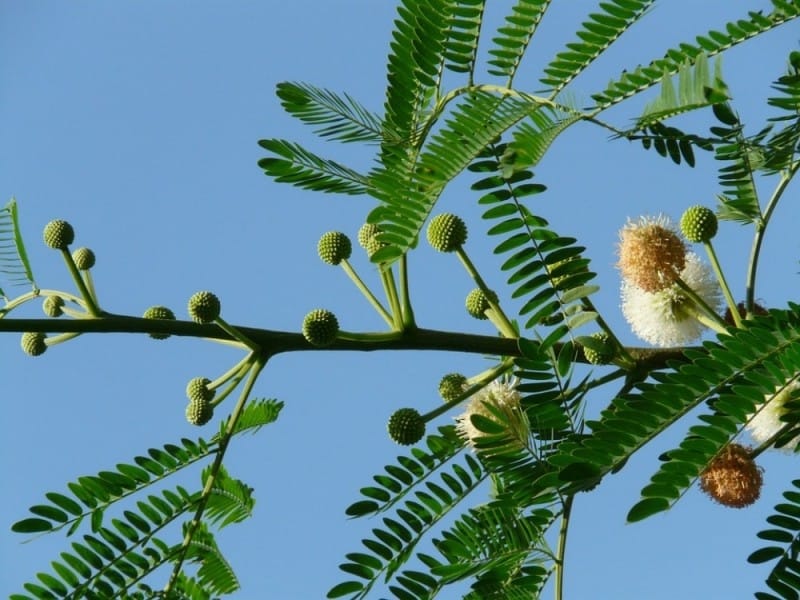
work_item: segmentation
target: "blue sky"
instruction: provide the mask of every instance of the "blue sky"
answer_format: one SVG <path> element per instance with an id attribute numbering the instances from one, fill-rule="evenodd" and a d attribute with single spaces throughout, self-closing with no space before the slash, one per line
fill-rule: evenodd
<path id="1" fill-rule="evenodd" d="M 202 288 L 218 294 L 228 322 L 297 332 L 306 312 L 321 305 L 335 311 L 345 330 L 376 330 L 383 324 L 343 274 L 316 258 L 316 240 L 328 229 L 355 234 L 372 204 L 369 199 L 315 194 L 270 181 L 255 164 L 264 155 L 256 140 L 271 137 L 291 139 L 364 171 L 370 167 L 370 149 L 324 144 L 283 112 L 273 92 L 278 81 L 302 81 L 350 94 L 375 111 L 381 110 L 394 3 L 363 0 L 78 2 L 3 0 L 0 9 L 0 203 L 16 195 L 38 285 L 72 290 L 59 256 L 41 245 L 41 228 L 54 217 L 70 220 L 77 232 L 76 244 L 91 246 L 99 259 L 93 274 L 103 308 L 136 316 L 152 304 L 165 304 L 184 316 L 187 297 Z M 217 539 L 241 577 L 241 598 L 318 598 L 345 577 L 336 566 L 378 522 L 347 521 L 343 510 L 400 451 L 385 435 L 385 420 L 398 406 L 416 406 L 422 413 L 437 405 L 436 384 L 445 372 L 477 373 L 489 364 L 482 356 L 403 352 L 389 354 L 316 352 L 277 356 L 262 375 L 255 394 L 287 402 L 280 420 L 254 437 L 240 439 L 231 450 L 228 470 L 257 489 L 256 515 L 245 524 L 225 529 Z M 212 436 L 213 426 L 200 431 L 184 422 L 184 387 L 190 377 L 220 375 L 239 357 L 237 352 L 199 340 L 173 339 L 159 343 L 144 336 L 106 335 L 78 338 L 35 360 L 20 353 L 16 335 L 2 337 L 4 432 L 0 446 L 5 492 L 0 499 L 0 595 L 17 592 L 67 546 L 53 535 L 26 543 L 8 528 L 48 491 L 63 491 L 68 481 L 106 468 L 180 437 Z M 623 519 L 657 466 L 656 456 L 678 440 L 678 433 L 653 443 L 595 493 L 577 498 L 568 553 L 567 598 L 743 598 L 760 588 L 763 571 L 745 564 L 757 532 L 796 470 L 796 457 L 762 456 L 766 482 L 762 499 L 751 509 L 733 512 L 714 505 L 693 488 L 672 512 L 630 526 Z M 620 316 L 614 249 L 618 230 L 628 217 L 663 212 L 676 218 L 693 203 L 713 204 L 717 188 L 714 160 L 702 154 L 695 169 L 679 167 L 632 143 L 609 140 L 604 131 L 579 125 L 560 138 L 535 173 L 550 189 L 531 206 L 563 234 L 581 239 L 602 287 L 594 301 L 626 343 L 639 344 Z M 580 101 L 622 70 L 660 55 L 666 48 L 766 2 L 673 0 L 662 3 L 572 87 Z M 462 300 L 472 286 L 455 259 L 421 246 L 410 259 L 415 314 L 421 326 L 492 334 L 488 324 L 467 317 Z M 738 110 L 755 131 L 762 123 L 769 83 L 783 72 L 788 51 L 799 48 L 796 22 L 727 54 L 722 65 Z M 757 296 L 772 307 L 796 299 L 798 209 L 790 189 L 765 244 Z M 464 216 L 472 234 L 467 248 L 488 282 L 501 292 L 504 281 L 467 178 L 443 195 L 439 208 Z M 517 84 L 535 91 L 537 70 L 571 37 L 591 3 L 555 2 Z M 750 232 L 727 222 L 720 231 L 718 251 L 736 295 L 742 296 Z M 652 95 L 635 99 L 606 116 L 618 124 L 627 125 Z M 374 269 L 357 257 L 353 262 L 366 279 L 377 286 Z M 491 2 L 489 17 L 495 22 L 509 2 Z M 608 400 L 601 394 L 590 399 L 590 412 Z M 39 316 L 38 305 L 23 314 Z M 701 116 L 683 123 L 706 123 Z"/>

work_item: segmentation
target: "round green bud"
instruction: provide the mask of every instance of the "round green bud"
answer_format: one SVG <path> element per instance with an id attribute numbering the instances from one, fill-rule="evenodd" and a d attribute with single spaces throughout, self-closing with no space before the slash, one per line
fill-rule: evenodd
<path id="1" fill-rule="evenodd" d="M 419 441 L 425 435 L 425 422 L 419 412 L 412 408 L 401 408 L 393 413 L 390 418 L 388 424 L 388 428 L 389 436 L 397 443 L 403 445 L 410 445 Z"/>
<path id="2" fill-rule="evenodd" d="M 152 306 L 143 313 L 143 318 L 148 319 L 175 320 L 175 314 L 169 308 L 162 306 Z M 160 340 L 169 338 L 171 334 L 163 333 L 148 333 L 151 338 Z"/>
<path id="3" fill-rule="evenodd" d="M 370 223 L 365 223 L 360 228 L 357 235 L 358 241 L 362 248 L 368 251 L 368 246 L 370 242 L 377 234 L 381 233 L 380 229 L 377 225 Z"/>
<path id="4" fill-rule="evenodd" d="M 95 254 L 89 248 L 83 247 L 74 251 L 72 255 L 73 260 L 77 268 L 84 271 L 91 269 L 95 264 Z"/>
<path id="5" fill-rule="evenodd" d="M 74 229 L 69 223 L 63 220 L 53 220 L 46 225 L 43 232 L 43 238 L 46 245 L 51 248 L 56 249 L 66 249 L 74 240 Z"/>
<path id="6" fill-rule="evenodd" d="M 210 323 L 220 316 L 221 306 L 218 297 L 212 293 L 207 291 L 201 291 L 196 293 L 189 299 L 188 306 L 188 311 L 190 316 L 195 322 L 202 323 Z"/>
<path id="7" fill-rule="evenodd" d="M 21 337 L 21 346 L 23 351 L 27 354 L 33 356 L 40 356 L 47 350 L 47 346 L 45 342 L 46 338 L 46 334 L 41 332 L 24 332 Z"/>
<path id="8" fill-rule="evenodd" d="M 47 296 L 43 302 L 42 309 L 45 314 L 50 317 L 58 317 L 62 315 L 65 302 L 63 298 L 59 296 Z"/>
<path id="9" fill-rule="evenodd" d="M 308 313 L 303 320 L 302 331 L 304 338 L 311 344 L 317 346 L 327 346 L 333 343 L 337 336 L 339 328 L 338 320 L 332 312 L 322 309 L 315 309 Z"/>
<path id="10" fill-rule="evenodd" d="M 587 346 L 583 346 L 584 355 L 589 363 L 596 365 L 604 365 L 610 363 L 614 356 L 614 351 L 610 343 L 608 334 L 604 332 L 598 332 L 591 335 L 592 338 L 598 341 L 602 348 L 600 349 L 591 348 Z"/>
<path id="11" fill-rule="evenodd" d="M 470 315 L 477 319 L 484 320 L 488 318 L 484 312 L 490 307 L 489 300 L 490 300 L 496 303 L 498 299 L 497 295 L 492 291 L 490 289 L 488 297 L 480 288 L 473 289 L 467 296 L 465 303 L 467 311 Z"/>
<path id="12" fill-rule="evenodd" d="M 186 394 L 190 401 L 204 401 L 209 402 L 215 397 L 215 390 L 210 389 L 208 386 L 211 382 L 208 378 L 200 377 L 195 377 L 188 382 L 186 389 Z"/>
<path id="13" fill-rule="evenodd" d="M 209 401 L 201 398 L 191 400 L 187 406 L 185 414 L 188 422 L 193 425 L 200 426 L 204 425 L 210 421 L 213 416 L 213 407 Z"/>
<path id="14" fill-rule="evenodd" d="M 467 227 L 463 220 L 458 216 L 448 213 L 444 213 L 435 217 L 430 221 L 427 232 L 427 238 L 431 246 L 436 250 L 442 252 L 452 252 L 459 248 L 466 242 L 467 236 Z"/>
<path id="15" fill-rule="evenodd" d="M 691 207 L 684 212 L 680 221 L 680 228 L 685 238 L 691 242 L 698 243 L 704 243 L 708 242 L 716 235 L 718 228 L 718 221 L 716 216 L 712 210 L 704 206 L 697 205 Z"/>
<path id="16" fill-rule="evenodd" d="M 322 235 L 318 243 L 318 254 L 322 261 L 331 265 L 337 265 L 343 260 L 349 259 L 352 251 L 352 245 L 350 239 L 343 233 L 336 231 L 331 231 Z"/>
<path id="17" fill-rule="evenodd" d="M 365 249 L 368 256 L 370 258 L 379 250 L 387 245 L 386 243 L 379 241 L 376 237 L 372 237 L 367 243 Z"/>
<path id="18" fill-rule="evenodd" d="M 439 383 L 438 390 L 440 395 L 445 402 L 449 402 L 454 400 L 462 394 L 467 384 L 467 379 L 463 374 L 457 373 L 450 373 L 443 376 Z"/>

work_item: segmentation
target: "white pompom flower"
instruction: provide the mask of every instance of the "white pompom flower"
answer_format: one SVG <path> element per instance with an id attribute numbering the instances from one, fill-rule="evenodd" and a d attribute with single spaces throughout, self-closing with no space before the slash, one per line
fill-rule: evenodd
<path id="1" fill-rule="evenodd" d="M 497 418 L 493 413 L 490 407 L 502 413 L 510 428 L 511 437 L 522 446 L 527 444 L 529 428 L 523 411 L 520 404 L 521 394 L 516 390 L 517 380 L 498 380 L 492 382 L 471 397 L 468 402 L 463 413 L 456 418 L 456 430 L 459 436 L 470 446 L 475 450 L 477 439 L 487 435 L 472 424 L 471 416 L 478 415 L 497 422 Z"/>
<path id="2" fill-rule="evenodd" d="M 694 316 L 698 311 L 693 302 L 676 284 L 656 292 L 647 292 L 623 278 L 621 290 L 623 314 L 638 337 L 658 347 L 681 346 L 695 341 L 703 334 L 706 328 Z M 722 298 L 720 287 L 710 267 L 702 262 L 696 253 L 687 253 L 685 266 L 680 273 L 680 278 L 713 310 L 718 311 Z"/>
<path id="3" fill-rule="evenodd" d="M 766 396 L 765 402 L 759 406 L 754 414 L 748 416 L 749 421 L 745 427 L 754 441 L 761 443 L 766 442 L 788 424 L 781 419 L 788 411 L 785 405 L 792 397 L 792 393 L 800 388 L 800 381 L 796 378 L 775 394 Z M 800 444 L 800 434 L 779 449 L 791 452 Z"/>

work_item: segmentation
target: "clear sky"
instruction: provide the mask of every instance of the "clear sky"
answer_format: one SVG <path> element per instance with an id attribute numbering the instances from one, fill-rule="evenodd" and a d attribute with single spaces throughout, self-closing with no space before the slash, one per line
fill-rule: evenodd
<path id="1" fill-rule="evenodd" d="M 319 143 L 309 130 L 283 113 L 273 92 L 278 81 L 302 81 L 350 94 L 375 111 L 381 111 L 394 3 L 369 0 L 114 1 L 2 0 L 0 12 L 0 203 L 16 195 L 38 286 L 73 290 L 59 256 L 41 245 L 41 228 L 52 218 L 68 219 L 77 230 L 76 244 L 90 246 L 99 258 L 93 274 L 101 303 L 108 311 L 138 315 L 153 304 L 166 304 L 184 319 L 187 298 L 198 289 L 214 290 L 230 323 L 298 332 L 305 312 L 321 306 L 336 312 L 344 329 L 367 332 L 383 324 L 342 273 L 318 261 L 315 242 L 328 229 L 355 233 L 373 204 L 368 198 L 314 194 L 270 181 L 255 164 L 265 154 L 255 142 L 268 137 L 292 139 L 364 171 L 370 167 L 370 149 Z M 438 379 L 446 372 L 476 373 L 490 364 L 481 356 L 402 352 L 388 354 L 316 352 L 277 356 L 262 375 L 255 394 L 287 402 L 279 422 L 231 446 L 228 470 L 257 489 L 255 517 L 221 532 L 217 539 L 239 574 L 243 591 L 236 598 L 319 598 L 345 577 L 336 567 L 378 521 L 348 521 L 343 512 L 365 484 L 401 451 L 385 434 L 385 421 L 396 408 L 415 405 L 422 413 L 436 406 Z M 1 339 L 4 434 L 0 440 L 4 480 L 0 497 L 0 595 L 16 593 L 67 546 L 57 534 L 28 542 L 8 529 L 49 491 L 64 491 L 66 483 L 182 437 L 211 436 L 216 428 L 193 429 L 183 418 L 185 383 L 194 376 L 217 377 L 239 358 L 238 353 L 201 340 L 179 339 L 157 342 L 144 336 L 106 335 L 78 338 L 35 360 L 21 353 L 15 334 Z M 679 440 L 677 432 L 653 444 L 591 494 L 577 498 L 568 550 L 567 597 L 662 600 L 744 598 L 761 588 L 764 570 L 745 564 L 764 520 L 797 470 L 797 458 L 776 453 L 761 458 L 766 481 L 762 499 L 747 511 L 724 510 L 692 488 L 672 512 L 630 526 L 623 519 L 658 465 L 656 457 Z M 663 212 L 677 219 L 690 204 L 713 204 L 717 188 L 714 159 L 702 154 L 693 170 L 582 124 L 560 138 L 535 173 L 550 190 L 531 206 L 561 233 L 581 239 L 602 287 L 594 300 L 625 343 L 639 344 L 620 315 L 614 244 L 627 217 Z M 671 0 L 662 3 L 572 87 L 579 102 L 623 69 L 660 56 L 666 48 L 768 2 Z M 488 324 L 468 318 L 462 302 L 472 285 L 455 259 L 421 246 L 410 259 L 415 314 L 423 327 L 493 334 Z M 797 22 L 726 54 L 722 67 L 741 115 L 754 133 L 763 122 L 768 84 L 783 72 L 788 51 L 799 48 Z M 757 295 L 769 307 L 797 299 L 797 192 L 791 189 L 767 239 Z M 533 92 L 540 67 L 569 40 L 591 2 L 554 2 L 517 83 Z M 463 215 L 470 228 L 469 253 L 501 296 L 505 284 L 467 177 L 445 194 L 439 208 Z M 742 296 L 750 232 L 727 222 L 720 233 L 718 250 L 736 294 Z M 652 93 L 606 115 L 620 125 L 628 125 Z M 361 256 L 354 265 L 375 286 L 375 272 Z M 492 24 L 510 2 L 489 2 Z M 600 409 L 609 398 L 601 393 L 590 398 L 589 411 Z M 198 485 L 199 472 L 184 485 Z"/>

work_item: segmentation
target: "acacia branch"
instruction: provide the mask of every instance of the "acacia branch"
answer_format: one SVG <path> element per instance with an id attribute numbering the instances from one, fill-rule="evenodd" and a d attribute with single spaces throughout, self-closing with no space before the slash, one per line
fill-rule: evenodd
<path id="1" fill-rule="evenodd" d="M 271 356 L 285 352 L 308 351 L 377 351 L 400 350 L 428 350 L 515 357 L 523 357 L 516 340 L 494 336 L 418 328 L 403 331 L 395 340 L 337 340 L 329 346 L 319 347 L 308 343 L 301 333 L 271 330 L 235 325 L 234 327 Z M 236 341 L 230 334 L 214 324 L 200 324 L 190 321 L 149 319 L 105 313 L 99 318 L 68 320 L 44 319 L 0 319 L 0 332 L 89 333 L 153 333 L 189 337 L 206 338 L 224 341 Z M 635 362 L 636 368 L 650 370 L 666 367 L 669 360 L 683 360 L 685 348 L 655 348 L 625 347 Z"/>

